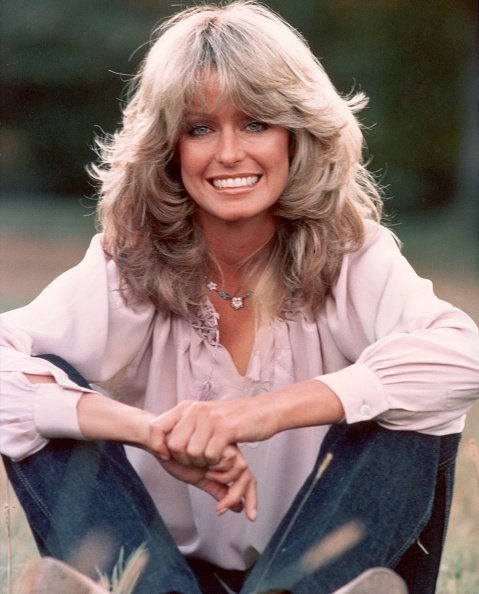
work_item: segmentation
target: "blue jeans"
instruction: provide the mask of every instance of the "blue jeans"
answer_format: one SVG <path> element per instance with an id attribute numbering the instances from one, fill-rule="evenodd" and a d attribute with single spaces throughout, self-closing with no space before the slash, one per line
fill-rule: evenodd
<path id="1" fill-rule="evenodd" d="M 323 442 L 316 465 L 255 566 L 249 573 L 228 571 L 197 559 L 185 559 L 173 541 L 152 500 L 126 457 L 123 445 L 111 442 L 85 442 L 63 439 L 51 440 L 45 448 L 18 463 L 4 458 L 7 473 L 26 515 L 41 555 L 48 555 L 76 564 L 76 550 L 89 535 L 108 543 L 109 557 L 102 560 L 101 571 L 110 573 L 123 548 L 125 558 L 143 543 L 149 551 L 150 560 L 135 589 L 134 594 L 161 594 L 175 592 L 186 594 L 225 594 L 217 576 L 235 591 L 248 594 L 282 589 L 297 594 L 329 594 L 371 566 L 391 567 L 406 580 L 410 594 L 434 594 L 452 496 L 455 460 L 460 435 L 439 437 L 404 431 L 388 431 L 372 421 L 353 425 L 340 424 L 332 427 Z M 350 521 L 359 522 L 363 529 L 363 537 L 358 544 L 317 570 L 307 573 L 299 562 L 302 556 L 327 534 Z M 44 356 L 67 371 L 77 384 L 86 386 L 85 380 L 58 357 Z M 333 453 L 333 459 L 321 478 L 316 480 L 317 470 L 328 453 Z M 81 566 L 81 570 L 97 578 L 97 568 Z"/>

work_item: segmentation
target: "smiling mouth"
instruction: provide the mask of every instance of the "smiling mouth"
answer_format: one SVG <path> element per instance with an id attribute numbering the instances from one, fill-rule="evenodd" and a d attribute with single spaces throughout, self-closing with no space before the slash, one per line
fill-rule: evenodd
<path id="1" fill-rule="evenodd" d="M 239 177 L 235 177 L 219 179 L 212 179 L 211 182 L 214 187 L 218 189 L 230 188 L 253 187 L 259 181 L 260 177 L 258 174 L 253 176 Z"/>

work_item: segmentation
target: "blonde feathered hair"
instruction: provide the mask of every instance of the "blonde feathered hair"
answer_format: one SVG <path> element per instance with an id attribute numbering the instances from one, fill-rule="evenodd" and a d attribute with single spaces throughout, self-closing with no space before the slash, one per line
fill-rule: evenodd
<path id="1" fill-rule="evenodd" d="M 301 295 L 302 302 L 313 312 L 318 310 L 335 281 L 344 254 L 358 249 L 363 241 L 363 218 L 381 220 L 381 200 L 378 188 L 363 162 L 363 135 L 355 114 L 368 102 L 362 93 L 342 98 L 300 34 L 269 9 L 252 1 L 237 1 L 223 6 L 203 5 L 187 9 L 166 20 L 157 30 L 151 48 L 132 84 L 121 127 L 114 135 L 99 142 L 100 163 L 91 168 L 92 176 L 100 182 L 99 215 L 105 237 L 105 248 L 119 266 L 129 297 L 151 299 L 158 308 L 193 318 L 205 293 L 204 278 L 212 262 L 195 219 L 195 205 L 182 186 L 175 154 L 176 144 L 184 125 L 184 114 L 193 101 L 201 101 L 204 77 L 214 73 L 222 97 L 229 99 L 242 111 L 265 123 L 285 126 L 291 134 L 291 153 L 288 183 L 276 206 L 277 232 L 266 247 L 243 264 L 245 270 L 261 271 L 257 293 L 272 315 L 279 315 L 292 295 Z"/>

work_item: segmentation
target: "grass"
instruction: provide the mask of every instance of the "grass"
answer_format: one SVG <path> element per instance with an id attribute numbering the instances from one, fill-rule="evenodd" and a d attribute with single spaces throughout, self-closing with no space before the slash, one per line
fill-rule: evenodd
<path id="1" fill-rule="evenodd" d="M 477 445 L 479 441 L 479 408 L 477 403 L 469 415 L 458 455 L 456 479 L 456 487 L 454 496 L 450 522 L 437 590 L 437 594 L 477 594 L 479 590 L 479 572 L 478 568 L 479 550 L 479 468 L 474 458 L 474 449 L 477 453 Z"/>
<path id="2" fill-rule="evenodd" d="M 82 207 L 79 199 L 68 202 L 52 198 L 30 197 L 20 200 L 3 200 L 0 205 L 0 263 L 1 311 L 26 303 L 57 275 L 80 260 L 94 229 L 89 207 Z M 479 322 L 479 276 L 477 266 L 479 259 L 479 245 L 473 232 L 443 216 L 407 221 L 394 228 L 405 243 L 405 253 L 421 275 L 432 279 L 438 296 L 457 304 Z M 436 594 L 477 594 L 479 590 L 479 572 L 477 566 L 479 555 L 479 458 L 477 451 L 479 440 L 479 402 L 470 412 L 458 456 L 456 489 L 453 501 L 450 525 Z M 0 503 L 2 507 L 0 522 L 0 591 L 6 594 L 21 594 L 18 583 L 25 565 L 39 557 L 23 513 L 0 466 Z"/>

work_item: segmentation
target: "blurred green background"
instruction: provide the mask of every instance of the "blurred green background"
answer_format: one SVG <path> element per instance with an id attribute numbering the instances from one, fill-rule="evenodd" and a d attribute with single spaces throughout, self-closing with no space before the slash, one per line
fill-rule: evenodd
<path id="1" fill-rule="evenodd" d="M 271 0 L 265 2 L 304 34 L 339 90 L 345 94 L 361 88 L 370 98 L 370 105 L 360 116 L 366 128 L 367 155 L 372 169 L 385 187 L 387 212 L 393 214 L 392 224 L 405 243 L 405 251 L 421 273 L 449 278 L 461 276 L 461 284 L 477 276 L 479 257 L 479 204 L 477 200 L 476 55 L 476 12 L 474 0 Z M 84 169 L 94 159 L 93 140 L 96 133 L 111 132 L 119 125 L 121 99 L 125 84 L 144 56 L 152 28 L 163 18 L 194 2 L 143 0 L 5 0 L 2 13 L 2 75 L 1 228 L 2 310 L 29 299 L 50 277 L 79 258 L 93 229 L 94 190 Z M 470 297 L 459 300 L 462 307 L 475 309 L 469 286 L 463 290 Z M 32 260 L 32 266 L 25 268 L 26 260 Z"/>
<path id="2" fill-rule="evenodd" d="M 475 50 L 474 0 L 272 0 L 265 3 L 281 14 L 304 34 L 340 91 L 347 93 L 353 88 L 362 89 L 371 97 L 370 108 L 361 116 L 366 125 L 374 127 L 366 134 L 373 170 L 385 172 L 385 184 L 391 184 L 399 210 L 447 206 L 461 188 L 464 163 L 459 160 L 467 150 L 465 133 L 471 126 L 469 107 L 474 106 Z M 155 23 L 190 2 L 168 2 L 154 0 L 6 0 L 3 10 L 3 186 L 6 193 L 47 192 L 63 195 L 92 193 L 82 167 L 93 158 L 90 148 L 94 131 L 113 131 L 119 120 L 119 102 L 125 78 L 133 72 L 145 53 L 150 32 Z"/>
<path id="3" fill-rule="evenodd" d="M 403 241 L 405 253 L 420 274 L 433 280 L 437 294 L 461 307 L 479 323 L 479 211 L 478 190 L 476 0 L 273 0 L 265 1 L 303 33 L 342 94 L 361 88 L 370 98 L 370 106 L 362 113 L 370 166 L 386 188 L 386 209 L 392 216 L 390 223 Z M 26 304 L 53 278 L 80 259 L 94 230 L 94 192 L 84 168 L 95 157 L 92 150 L 94 133 L 113 132 L 120 120 L 120 103 L 125 84 L 145 53 L 150 33 L 156 22 L 193 2 L 150 0 L 4 0 L 2 7 L 2 118 L 0 224 L 0 311 Z M 478 405 L 470 414 L 458 460 L 458 484 L 452 510 L 452 521 L 441 571 L 439 594 L 479 592 L 477 565 L 479 550 L 479 474 L 468 450 L 468 439 L 479 441 Z M 0 468 L 0 493 L 6 521 L 0 523 L 0 591 L 11 567 L 16 576 L 27 560 L 37 555 L 20 508 L 10 492 Z"/>

